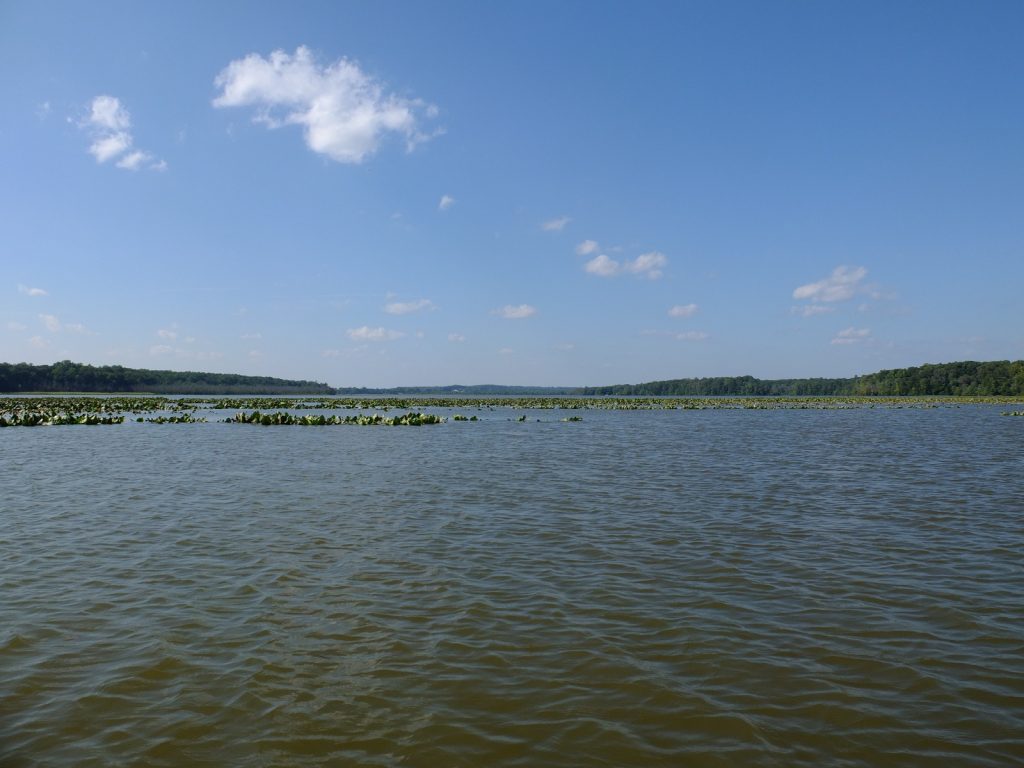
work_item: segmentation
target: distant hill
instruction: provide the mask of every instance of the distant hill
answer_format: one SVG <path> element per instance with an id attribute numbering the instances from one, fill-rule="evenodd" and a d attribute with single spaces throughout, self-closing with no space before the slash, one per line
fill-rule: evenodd
<path id="1" fill-rule="evenodd" d="M 815 378 L 762 380 L 751 376 L 678 379 L 597 387 L 544 387 L 489 385 L 460 385 L 383 388 L 334 388 L 318 382 L 226 374 L 125 368 L 121 366 L 94 366 L 64 361 L 52 365 L 0 364 L 0 392 L 150 392 L 168 394 L 271 394 L 408 395 L 556 396 L 587 395 L 624 396 L 755 396 L 930 395 L 947 396 L 970 395 L 1024 396 L 1024 361 L 955 362 L 881 371 L 852 378 Z"/>
<path id="2" fill-rule="evenodd" d="M 98 392 L 105 393 L 146 392 L 166 394 L 332 394 L 332 388 L 323 383 L 231 374 L 125 368 L 121 366 L 95 366 L 63 361 L 50 365 L 10 364 L 0 363 L 0 392 Z"/>
<path id="3" fill-rule="evenodd" d="M 977 395 L 1015 396 L 1024 395 L 1024 361 L 1003 361 L 985 362 L 966 361 L 887 370 L 852 378 L 819 378 L 763 380 L 750 376 L 678 379 L 627 385 L 582 388 L 576 393 L 588 395 L 704 396 L 727 395 L 749 396 L 766 395 L 820 396 L 857 395 L 935 395 L 944 396 Z"/>

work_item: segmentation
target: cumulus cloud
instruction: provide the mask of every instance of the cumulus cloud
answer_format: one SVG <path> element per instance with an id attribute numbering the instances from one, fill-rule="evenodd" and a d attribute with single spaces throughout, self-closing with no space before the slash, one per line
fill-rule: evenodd
<path id="1" fill-rule="evenodd" d="M 405 334 L 399 331 L 387 329 L 380 327 L 372 328 L 368 326 L 361 327 L 347 330 L 346 333 L 352 340 L 361 341 L 369 341 L 378 342 L 394 340 L 403 337 Z"/>
<path id="2" fill-rule="evenodd" d="M 668 314 L 670 317 L 683 318 L 688 318 L 693 316 L 698 310 L 698 305 L 694 303 L 683 305 L 675 305 L 668 310 Z"/>
<path id="3" fill-rule="evenodd" d="M 35 287 L 30 287 L 20 283 L 17 287 L 19 293 L 32 297 L 48 296 L 48 292 L 43 289 Z"/>
<path id="4" fill-rule="evenodd" d="M 809 300 L 815 303 L 827 303 L 843 301 L 850 299 L 861 289 L 861 284 L 868 271 L 863 267 L 857 267 L 837 266 L 829 276 L 818 281 L 797 287 L 792 293 L 793 299 L 804 300 Z"/>
<path id="5" fill-rule="evenodd" d="M 537 311 L 536 307 L 526 304 L 519 305 L 509 305 L 493 310 L 491 314 L 499 316 L 505 319 L 523 319 L 534 315 Z"/>
<path id="6" fill-rule="evenodd" d="M 160 329 L 155 333 L 159 338 L 167 340 L 176 340 L 178 337 L 178 332 L 174 330 L 168 329 Z"/>
<path id="7" fill-rule="evenodd" d="M 630 261 L 628 260 L 623 263 L 623 267 L 626 272 L 644 276 L 650 279 L 659 279 L 662 275 L 662 268 L 667 265 L 667 258 L 662 253 L 655 251 L 639 255 L 636 259 Z"/>
<path id="8" fill-rule="evenodd" d="M 116 158 L 120 158 L 115 165 L 119 168 L 135 171 L 144 168 L 155 170 L 165 170 L 167 166 L 165 161 L 155 159 L 151 153 L 138 149 L 129 152 L 133 145 L 133 138 L 130 130 L 132 125 L 130 114 L 117 97 L 106 95 L 99 95 L 91 102 L 89 115 L 79 125 L 93 136 L 88 150 L 96 159 L 97 163 L 105 163 Z"/>
<path id="9" fill-rule="evenodd" d="M 562 231 L 571 220 L 569 216 L 563 216 L 543 222 L 540 227 L 545 231 Z"/>
<path id="10" fill-rule="evenodd" d="M 869 328 L 859 328 L 849 327 L 838 332 L 836 336 L 829 342 L 834 345 L 843 345 L 860 343 L 870 338 L 871 332 Z"/>
<path id="11" fill-rule="evenodd" d="M 455 202 L 455 198 L 449 195 L 445 194 L 441 198 L 438 205 L 438 211 L 445 211 L 449 209 Z"/>
<path id="12" fill-rule="evenodd" d="M 793 306 L 790 311 L 794 314 L 798 314 L 804 317 L 809 317 L 821 314 L 829 313 L 835 311 L 835 307 L 819 304 L 810 304 L 799 306 Z"/>
<path id="13" fill-rule="evenodd" d="M 417 99 L 409 99 L 386 92 L 383 84 L 363 71 L 356 63 L 344 58 L 322 66 L 307 47 L 299 46 L 293 55 L 278 49 L 266 57 L 253 53 L 229 63 L 217 76 L 214 82 L 221 92 L 212 102 L 215 107 L 255 107 L 254 121 L 275 129 L 288 124 L 303 126 L 306 144 L 311 150 L 342 163 L 360 163 L 373 154 L 386 134 L 396 134 L 404 138 L 408 150 L 430 137 L 419 128 L 423 117 L 434 118 L 438 108 Z"/>
<path id="14" fill-rule="evenodd" d="M 596 252 L 600 245 L 594 240 L 587 239 L 578 244 L 575 249 L 576 254 L 582 256 L 589 255 Z"/>
<path id="15" fill-rule="evenodd" d="M 620 263 L 604 254 L 600 254 L 589 261 L 584 265 L 584 270 L 588 273 L 604 277 L 610 277 L 619 273 L 621 268 Z"/>
<path id="16" fill-rule="evenodd" d="M 385 305 L 384 309 L 387 313 L 395 315 L 403 315 L 429 309 L 430 310 L 436 309 L 436 305 L 428 299 L 424 298 L 418 300 L 407 302 L 393 302 Z"/>
<path id="17" fill-rule="evenodd" d="M 54 333 L 61 331 L 61 324 L 56 316 L 51 314 L 38 314 L 39 320 L 40 320 L 49 332 Z"/>
<path id="18" fill-rule="evenodd" d="M 464 335 L 456 333 L 449 333 L 447 338 L 449 342 L 456 343 L 460 343 L 465 342 L 466 338 Z"/>
<path id="19" fill-rule="evenodd" d="M 668 260 L 661 252 L 653 251 L 648 253 L 642 254 L 634 259 L 620 262 L 602 253 L 586 263 L 583 268 L 588 273 L 603 277 L 611 277 L 621 274 L 632 274 L 658 280 L 663 274 L 662 268 L 667 265 Z"/>

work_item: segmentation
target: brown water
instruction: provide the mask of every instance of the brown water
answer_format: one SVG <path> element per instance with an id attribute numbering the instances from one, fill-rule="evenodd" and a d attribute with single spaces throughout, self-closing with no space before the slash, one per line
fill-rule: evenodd
<path id="1" fill-rule="evenodd" d="M 416 428 L 270 427 L 218 424 L 6 429 L 0 438 L 0 766 L 997 766 L 1024 765 L 1024 420 L 999 416 L 998 406 L 932 410 L 586 412 L 582 424 L 557 423 L 558 414 L 535 412 L 522 424 L 495 412 L 485 421 Z"/>

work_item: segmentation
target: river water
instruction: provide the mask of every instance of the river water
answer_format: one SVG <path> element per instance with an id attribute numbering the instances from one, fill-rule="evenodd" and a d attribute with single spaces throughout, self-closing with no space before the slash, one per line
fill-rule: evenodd
<path id="1" fill-rule="evenodd" d="M 1001 416 L 999 406 L 819 411 L 584 411 L 582 423 L 559 423 L 560 412 L 482 413 L 483 421 L 419 427 L 266 427 L 230 423 L 13 428 L 0 432 L 0 766 L 944 766 L 1024 765 L 1024 419 Z"/>

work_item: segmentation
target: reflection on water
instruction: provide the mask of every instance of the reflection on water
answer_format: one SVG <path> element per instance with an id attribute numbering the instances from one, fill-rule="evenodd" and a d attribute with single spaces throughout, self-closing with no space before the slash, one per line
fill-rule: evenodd
<path id="1" fill-rule="evenodd" d="M 420 428 L 258 428 L 224 424 L 8 429 L 0 435 L 0 766 L 294 766 L 1007 765 L 1024 763 L 1024 468 L 1021 423 L 980 407 L 920 411 L 588 412 L 581 424 L 558 423 L 559 414 L 537 412 L 524 424 L 490 413 L 485 421 Z"/>

